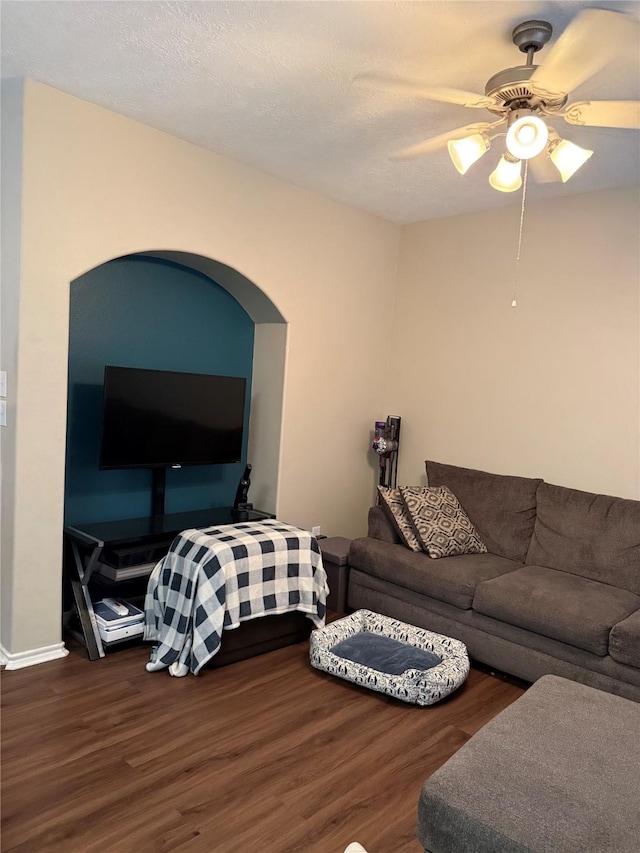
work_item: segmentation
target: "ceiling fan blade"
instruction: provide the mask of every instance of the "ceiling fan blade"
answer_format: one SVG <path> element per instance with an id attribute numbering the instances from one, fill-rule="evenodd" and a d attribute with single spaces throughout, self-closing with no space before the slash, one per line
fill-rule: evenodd
<path id="1" fill-rule="evenodd" d="M 533 175 L 538 183 L 548 183 L 561 181 L 560 174 L 550 159 L 546 150 L 528 161 L 531 167 Z"/>
<path id="2" fill-rule="evenodd" d="M 638 22 L 629 15 L 608 10 L 588 9 L 581 12 L 566 29 L 544 57 L 531 78 L 540 89 L 555 92 L 570 92 L 614 59 L 638 48 Z"/>
<path id="3" fill-rule="evenodd" d="M 401 78 L 390 75 L 379 74 L 371 72 L 364 72 L 354 77 L 354 82 L 368 84 L 427 99 L 449 103 L 453 103 L 472 108 L 485 108 L 496 105 L 493 100 L 483 95 L 452 88 L 430 86 L 420 81 Z"/>
<path id="4" fill-rule="evenodd" d="M 498 122 L 494 122 L 475 124 L 460 127 L 434 137 L 428 139 L 404 149 L 393 155 L 391 159 L 398 160 L 404 160 L 413 159 L 430 153 L 444 146 L 448 141 L 468 136 L 472 134 L 485 132 L 503 121 L 501 118 Z"/>
<path id="5" fill-rule="evenodd" d="M 589 126 L 640 129 L 640 101 L 586 101 L 573 103 L 565 110 L 563 117 L 569 124 Z"/>

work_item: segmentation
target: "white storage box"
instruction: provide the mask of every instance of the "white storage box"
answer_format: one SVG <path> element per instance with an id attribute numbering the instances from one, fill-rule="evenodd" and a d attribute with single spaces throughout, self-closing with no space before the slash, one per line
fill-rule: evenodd
<path id="1" fill-rule="evenodd" d="M 102 625 L 98 624 L 98 629 L 102 639 L 105 644 L 139 636 L 141 637 L 144 632 L 144 622 L 137 621 L 129 624 L 106 629 Z"/>
<path id="2" fill-rule="evenodd" d="M 117 599 L 118 603 L 128 608 L 126 614 L 118 614 L 103 601 L 95 602 L 94 611 L 99 632 L 103 642 L 107 643 L 142 635 L 144 631 L 144 612 L 134 605 L 122 599 Z"/>

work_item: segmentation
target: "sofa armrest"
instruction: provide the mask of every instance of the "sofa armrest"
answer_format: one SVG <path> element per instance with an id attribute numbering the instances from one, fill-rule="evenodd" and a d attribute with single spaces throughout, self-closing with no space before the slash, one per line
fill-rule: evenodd
<path id="1" fill-rule="evenodd" d="M 369 509 L 368 520 L 368 537 L 393 544 L 400 544 L 401 540 L 396 530 L 381 506 L 374 506 Z"/>

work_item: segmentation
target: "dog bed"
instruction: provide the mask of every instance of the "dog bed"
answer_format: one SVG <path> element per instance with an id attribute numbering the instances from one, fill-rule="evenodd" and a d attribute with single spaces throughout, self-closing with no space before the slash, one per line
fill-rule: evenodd
<path id="1" fill-rule="evenodd" d="M 466 646 L 458 640 L 434 633 L 367 610 L 359 610 L 346 617 L 336 620 L 323 628 L 312 631 L 310 638 L 310 663 L 317 669 L 407 702 L 420 705 L 431 705 L 446 697 L 464 683 L 468 675 L 470 666 Z"/>

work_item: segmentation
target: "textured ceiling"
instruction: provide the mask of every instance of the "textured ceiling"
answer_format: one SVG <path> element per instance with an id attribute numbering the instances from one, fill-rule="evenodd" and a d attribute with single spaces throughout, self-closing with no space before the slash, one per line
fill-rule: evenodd
<path id="1" fill-rule="evenodd" d="M 640 18 L 638 2 L 460 2 L 456 0 L 413 2 L 264 2 L 73 2 L 5 0 L 1 3 L 2 75 L 29 77 L 255 167 L 280 178 L 393 221 L 408 222 L 520 203 L 520 194 L 497 193 L 486 181 L 500 154 L 497 145 L 463 177 L 454 170 L 445 149 L 410 162 L 388 159 L 399 149 L 467 123 L 491 119 L 490 113 L 354 84 L 356 74 L 372 71 L 418 78 L 430 84 L 483 92 L 486 80 L 500 69 L 524 63 L 524 58 L 511 41 L 511 30 L 521 21 L 539 18 L 552 22 L 555 39 L 580 10 L 591 6 L 623 11 Z M 639 131 L 569 127 L 559 120 L 566 138 L 596 151 L 590 161 L 567 183 L 539 184 L 529 179 L 528 199 L 539 199 L 639 183 Z M 634 55 L 621 56 L 574 91 L 570 100 L 640 98 L 640 44 Z M 544 64 L 544 49 L 535 60 Z"/>

